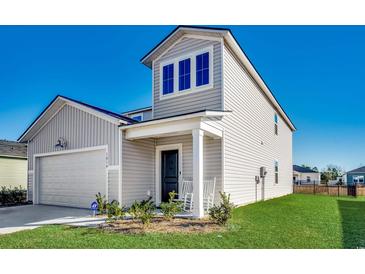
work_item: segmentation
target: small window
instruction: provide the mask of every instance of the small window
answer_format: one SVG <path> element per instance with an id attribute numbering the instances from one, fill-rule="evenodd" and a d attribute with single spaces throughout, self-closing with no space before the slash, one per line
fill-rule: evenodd
<path id="1" fill-rule="evenodd" d="M 209 52 L 205 52 L 207 53 L 200 54 L 196 56 L 196 86 L 201 86 L 209 84 Z"/>
<path id="2" fill-rule="evenodd" d="M 358 176 L 354 176 L 353 179 L 353 183 L 358 183 Z"/>
<path id="3" fill-rule="evenodd" d="M 358 179 L 359 184 L 360 183 L 364 183 L 364 176 L 359 176 Z"/>
<path id="4" fill-rule="evenodd" d="M 275 184 L 278 184 L 278 180 L 279 170 L 278 161 L 275 161 Z"/>
<path id="5" fill-rule="evenodd" d="M 143 116 L 140 115 L 132 117 L 132 119 L 136 120 L 137 121 L 142 121 L 142 117 Z"/>
<path id="6" fill-rule="evenodd" d="M 275 121 L 274 127 L 274 131 L 275 135 L 278 135 L 278 117 L 276 113 L 274 115 L 274 123 Z"/>
<path id="7" fill-rule="evenodd" d="M 310 176 L 307 176 L 307 183 L 310 183 L 311 181 L 311 180 Z"/>
<path id="8" fill-rule="evenodd" d="M 178 62 L 180 63 L 179 64 L 179 91 L 183 90 L 190 89 L 191 83 L 190 78 L 191 80 L 191 63 L 190 58 Z"/>
<path id="9" fill-rule="evenodd" d="M 169 94 L 174 92 L 174 65 L 172 64 L 170 64 L 163 67 L 163 95 Z"/>

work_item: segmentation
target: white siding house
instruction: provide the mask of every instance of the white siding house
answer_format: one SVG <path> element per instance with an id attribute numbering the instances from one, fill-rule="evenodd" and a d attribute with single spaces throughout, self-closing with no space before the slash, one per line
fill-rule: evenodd
<path id="1" fill-rule="evenodd" d="M 292 193 L 292 135 L 295 127 L 246 56 L 229 30 L 225 29 L 189 27 L 178 27 L 140 61 L 152 70 L 152 107 L 125 112 L 120 115 L 61 96 L 57 97 L 34 122 L 20 138 L 21 142 L 27 142 L 29 147 L 28 184 L 28 198 L 35 203 L 42 203 L 86 207 L 92 200 L 92 193 L 98 190 L 110 200 L 115 199 L 128 206 L 134 201 L 152 196 L 157 205 L 166 198 L 166 193 L 171 190 L 179 191 L 183 180 L 193 180 L 194 217 L 204 216 L 203 192 L 205 180 L 215 179 L 215 203 L 219 200 L 219 191 L 228 192 L 236 206 Z M 84 160 L 89 152 L 91 161 Z M 67 192 L 66 188 L 73 188 L 72 193 Z M 79 171 L 75 170 L 71 162 Z"/>

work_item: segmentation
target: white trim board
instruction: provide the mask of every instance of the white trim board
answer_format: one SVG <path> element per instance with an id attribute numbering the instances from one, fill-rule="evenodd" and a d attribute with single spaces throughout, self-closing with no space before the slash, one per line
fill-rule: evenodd
<path id="1" fill-rule="evenodd" d="M 175 97 L 187 95 L 192 93 L 199 92 L 214 88 L 214 68 L 213 64 L 214 60 L 213 56 L 214 54 L 214 46 L 213 45 L 197 50 L 193 51 L 177 57 L 164 60 L 159 64 L 160 77 L 159 82 L 159 100 L 164 100 Z M 207 52 L 209 53 L 209 83 L 205 85 L 200 86 L 196 86 L 196 56 Z M 179 91 L 179 62 L 186 59 L 190 59 L 190 87 L 191 88 Z M 174 75 L 173 79 L 174 83 L 174 90 L 172 93 L 164 95 L 163 92 L 163 67 L 169 64 L 174 64 Z"/>
<path id="2" fill-rule="evenodd" d="M 183 172 L 183 167 L 182 163 L 183 155 L 183 147 L 182 143 L 180 143 L 176 144 L 162 145 L 156 146 L 155 153 L 155 202 L 158 206 L 161 202 L 161 152 L 163 151 L 174 150 L 178 149 L 178 164 L 179 168 L 178 175 L 179 173 L 178 184 L 178 189 L 179 187 L 180 189 L 181 180 Z"/>

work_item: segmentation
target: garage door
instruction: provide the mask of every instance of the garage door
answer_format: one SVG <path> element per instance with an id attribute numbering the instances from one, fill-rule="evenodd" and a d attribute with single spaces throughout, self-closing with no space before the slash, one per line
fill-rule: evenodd
<path id="1" fill-rule="evenodd" d="M 38 181 L 39 198 L 38 200 L 40 204 L 44 204 L 65 206 L 85 208 L 89 208 L 92 201 L 95 201 L 95 194 L 99 192 L 105 195 L 106 189 L 106 154 L 105 150 L 94 150 L 85 152 L 71 153 L 42 157 L 38 158 Z"/>

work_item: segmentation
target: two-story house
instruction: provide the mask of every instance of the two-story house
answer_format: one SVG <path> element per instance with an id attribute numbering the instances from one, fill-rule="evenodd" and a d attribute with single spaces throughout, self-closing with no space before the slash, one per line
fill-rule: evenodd
<path id="1" fill-rule="evenodd" d="M 119 114 L 108 111 L 62 96 L 57 96 L 18 140 L 28 143 L 28 198 L 35 203 L 81 207 L 88 207 L 97 192 L 104 193 L 109 200 L 115 199 L 128 206 L 135 200 L 145 199 L 149 194 L 157 204 L 167 199 L 168 192 L 174 190 L 178 192 L 182 180 L 189 177 L 193 182 L 193 213 L 196 218 L 204 216 L 203 193 L 205 178 L 215 178 L 215 196 L 217 202 L 220 190 L 229 193 L 234 204 L 240 205 L 292 193 L 292 135 L 295 127 L 241 48 L 229 29 L 179 26 L 140 60 L 143 64 L 152 70 L 152 107 Z"/>

